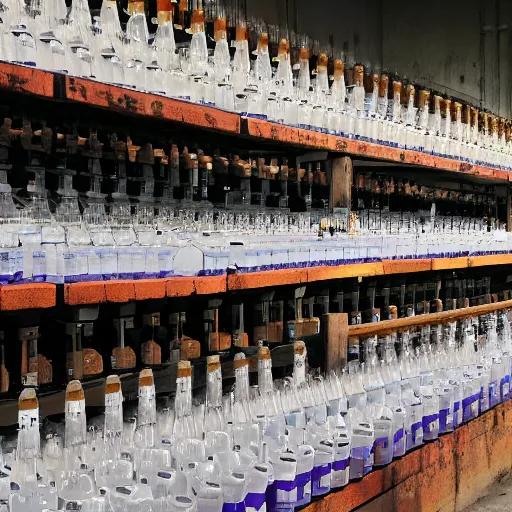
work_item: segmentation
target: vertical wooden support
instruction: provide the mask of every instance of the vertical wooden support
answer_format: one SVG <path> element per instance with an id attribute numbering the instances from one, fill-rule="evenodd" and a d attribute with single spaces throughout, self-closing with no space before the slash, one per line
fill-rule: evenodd
<path id="1" fill-rule="evenodd" d="M 353 169 L 351 157 L 344 156 L 333 159 L 332 164 L 332 170 L 330 186 L 330 207 L 333 212 L 340 208 L 345 208 L 350 210 L 351 206 L 351 191 L 353 180 Z"/>
<path id="2" fill-rule="evenodd" d="M 510 232 L 512 231 L 512 190 L 510 185 L 507 185 L 507 216 L 506 223 L 507 231 Z"/>
<path id="3" fill-rule="evenodd" d="M 347 362 L 348 340 L 348 315 L 345 313 L 330 313 L 323 315 L 322 322 L 324 333 L 325 356 L 326 358 L 325 365 L 326 371 L 344 368 Z"/>

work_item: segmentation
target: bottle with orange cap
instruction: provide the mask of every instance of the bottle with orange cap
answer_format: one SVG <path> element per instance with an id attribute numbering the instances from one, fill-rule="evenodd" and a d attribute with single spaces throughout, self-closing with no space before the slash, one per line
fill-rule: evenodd
<path id="1" fill-rule="evenodd" d="M 297 125 L 297 105 L 294 99 L 293 77 L 291 64 L 290 47 L 290 43 L 286 31 L 280 31 L 279 35 L 278 58 L 279 62 L 276 72 L 276 77 L 277 91 L 279 102 L 278 121 L 286 124 Z"/>
<path id="2" fill-rule="evenodd" d="M 204 10 L 200 5 L 200 1 L 197 1 L 192 11 L 191 22 L 191 27 L 192 37 L 189 49 L 188 69 L 190 93 L 191 100 L 199 103 L 212 104 L 214 101 L 214 91 L 210 81 L 213 75 L 213 71 L 209 63 L 208 56 L 208 51 L 205 30 L 205 17 Z"/>
<path id="3" fill-rule="evenodd" d="M 258 28 L 258 42 L 256 52 L 256 59 L 254 69 L 254 80 L 260 94 L 261 94 L 262 107 L 257 109 L 261 111 L 262 116 L 266 117 L 267 111 L 266 100 L 270 91 L 272 76 L 273 73 L 270 59 L 269 46 L 269 34 L 267 29 L 262 22 Z"/>
<path id="4" fill-rule="evenodd" d="M 326 117 L 327 95 L 329 93 L 328 72 L 328 57 L 326 51 L 320 51 L 317 60 L 317 68 L 316 81 L 314 89 L 313 102 L 313 108 L 311 118 L 311 127 L 318 131 L 324 131 L 326 124 Z"/>
<path id="5" fill-rule="evenodd" d="M 369 116 L 374 116 L 377 111 L 377 106 L 378 96 L 380 81 L 380 75 L 376 72 L 370 72 L 370 68 L 369 64 L 366 68 L 367 73 L 364 76 L 365 100 L 365 108 Z"/>
<path id="6" fill-rule="evenodd" d="M 213 60 L 215 83 L 215 105 L 219 108 L 230 110 L 234 110 L 234 104 L 233 87 L 231 81 L 231 60 L 227 38 L 227 22 L 226 17 L 222 12 L 218 12 L 214 22 L 214 31 L 215 47 Z"/>
<path id="7" fill-rule="evenodd" d="M 327 101 L 328 105 L 327 114 L 327 128 L 330 133 L 338 134 L 343 131 L 344 124 L 343 122 L 345 117 L 344 113 L 346 97 L 346 89 L 344 75 L 344 64 L 343 59 L 339 58 L 334 60 L 334 68 L 333 81 Z"/>
<path id="8" fill-rule="evenodd" d="M 175 415 L 173 431 L 173 436 L 175 440 L 184 439 L 197 439 L 196 425 L 193 414 L 192 407 L 192 369 L 190 361 L 180 361 L 178 364 L 178 369 L 176 383 L 176 392 L 174 404 Z"/>
<path id="9" fill-rule="evenodd" d="M 144 0 L 128 0 L 128 10 L 130 17 L 126 26 L 126 35 L 127 41 L 126 54 L 125 79 L 126 85 L 133 87 L 137 89 L 146 90 L 146 65 L 149 64 L 150 56 L 148 45 L 149 35 L 145 12 Z"/>
<path id="10" fill-rule="evenodd" d="M 176 48 L 173 25 L 173 8 L 171 0 L 157 0 L 157 28 L 152 46 L 152 61 L 148 68 L 148 91 L 162 92 L 175 95 L 174 85 L 172 81 L 173 76 L 171 72 L 175 65 L 176 55 Z"/>
<path id="11" fill-rule="evenodd" d="M 309 62 L 310 56 L 310 42 L 308 36 L 304 36 L 300 37 L 299 62 L 298 91 L 298 119 L 297 123 L 300 128 L 308 129 L 310 125 L 312 109 L 311 98 L 311 86 Z"/>
<path id="12" fill-rule="evenodd" d="M 248 99 L 247 88 L 250 70 L 250 58 L 249 54 L 247 26 L 245 21 L 239 20 L 236 26 L 235 53 L 232 64 L 233 70 L 232 78 L 234 90 L 234 110 L 246 115 L 248 106 Z"/>
<path id="13" fill-rule="evenodd" d="M 349 99 L 349 103 L 352 109 L 359 114 L 364 113 L 364 102 L 365 98 L 364 79 L 364 66 L 361 64 L 356 64 L 353 68 L 354 82 L 351 93 Z"/>

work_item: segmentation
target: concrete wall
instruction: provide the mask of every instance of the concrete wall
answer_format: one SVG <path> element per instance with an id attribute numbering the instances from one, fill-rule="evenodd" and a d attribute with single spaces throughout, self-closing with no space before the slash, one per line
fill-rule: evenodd
<path id="1" fill-rule="evenodd" d="M 287 19 L 290 26 L 319 40 L 325 48 L 344 50 L 348 60 L 360 61 L 392 71 L 451 95 L 457 96 L 501 115 L 512 118 L 511 91 L 510 85 L 512 61 L 512 0 L 430 0 L 426 3 L 415 0 L 281 0 L 247 0 L 249 13 L 271 23 L 284 25 Z"/>

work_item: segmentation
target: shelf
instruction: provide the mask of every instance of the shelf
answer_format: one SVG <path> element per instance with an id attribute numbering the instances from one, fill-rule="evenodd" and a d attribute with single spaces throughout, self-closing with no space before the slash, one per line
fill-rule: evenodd
<path id="1" fill-rule="evenodd" d="M 246 129 L 248 135 L 260 139 L 294 145 L 345 153 L 355 156 L 432 168 L 477 176 L 488 179 L 507 180 L 512 180 L 511 172 L 479 166 L 453 159 L 431 155 L 422 152 L 390 147 L 374 143 L 357 140 L 283 125 L 267 121 L 250 118 L 241 118 L 246 124 L 242 124 L 242 130 Z"/>
<path id="2" fill-rule="evenodd" d="M 0 88 L 14 92 L 27 93 L 48 98 L 54 98 L 54 75 L 53 73 L 29 67 L 2 62 L 0 64 Z"/>
<path id="3" fill-rule="evenodd" d="M 453 159 L 425 154 L 421 152 L 389 147 L 374 143 L 297 128 L 257 119 L 243 117 L 238 114 L 207 106 L 103 83 L 88 79 L 73 77 L 9 63 L 0 63 L 0 88 L 11 92 L 27 93 L 64 102 L 88 105 L 114 112 L 170 121 L 191 127 L 213 130 L 260 141 L 319 149 L 382 161 L 437 169 L 475 176 L 486 179 L 507 181 L 512 180 L 511 172 L 475 165 Z"/>
<path id="4" fill-rule="evenodd" d="M 160 299 L 167 297 L 185 297 L 195 295 L 206 295 L 222 293 L 227 291 L 225 274 L 220 276 L 196 277 L 175 277 L 163 279 L 119 280 L 73 283 L 64 285 L 64 303 L 70 305 L 80 305 L 110 302 L 119 303 L 135 300 Z"/>
<path id="5" fill-rule="evenodd" d="M 307 512 L 350 512 L 364 504 L 370 502 L 369 510 L 392 510 L 396 512 L 451 510 L 461 510 L 475 501 L 488 486 L 501 475 L 510 470 L 510 448 L 511 444 L 510 427 L 512 412 L 512 402 L 508 401 L 483 414 L 469 423 L 458 428 L 455 432 L 448 434 L 409 453 L 385 467 L 374 471 L 360 480 L 315 502 L 303 510 Z"/>
<path id="6" fill-rule="evenodd" d="M 52 307 L 56 305 L 56 285 L 49 283 L 31 283 L 27 284 L 22 284 L 4 285 L 0 286 L 0 311 L 14 311 L 27 309 L 48 308 Z"/>
<path id="7" fill-rule="evenodd" d="M 173 277 L 162 279 L 120 280 L 83 282 L 67 284 L 58 287 L 50 283 L 13 284 L 0 286 L 0 311 L 13 311 L 34 308 L 47 308 L 55 306 L 57 294 L 63 293 L 63 302 L 68 305 L 85 305 L 107 303 L 123 303 L 128 301 L 222 294 L 228 291 L 237 291 L 289 285 L 300 285 L 327 280 L 400 274 L 512 264 L 512 254 L 492 255 L 449 258 L 436 258 L 393 260 L 385 260 L 369 263 L 356 263 L 344 265 L 275 270 L 214 276 L 190 277 Z"/>
<path id="8" fill-rule="evenodd" d="M 203 128 L 207 128 L 236 134 L 240 134 L 240 119 L 239 115 L 214 108 L 176 99 L 169 98 L 159 95 L 145 93 L 121 87 L 109 85 L 91 80 L 65 76 L 65 96 L 67 100 L 83 103 L 126 113 L 147 116 L 192 125 Z"/>

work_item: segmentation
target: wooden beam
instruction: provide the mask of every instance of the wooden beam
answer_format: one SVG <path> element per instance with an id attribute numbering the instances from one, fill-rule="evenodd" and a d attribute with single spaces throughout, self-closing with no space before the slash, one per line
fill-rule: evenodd
<path id="1" fill-rule="evenodd" d="M 508 232 L 512 232 L 512 190 L 510 185 L 508 185 L 507 188 L 507 195 L 506 199 L 507 203 L 507 210 L 506 227 Z"/>
<path id="2" fill-rule="evenodd" d="M 392 333 L 398 330 L 427 325 L 452 322 L 489 313 L 500 310 L 512 308 L 512 300 L 505 301 L 487 304 L 437 313 L 421 315 L 393 320 L 389 320 L 373 323 L 353 325 L 348 328 L 348 333 L 349 337 L 367 337 Z"/>
<path id="3" fill-rule="evenodd" d="M 323 315 L 322 324 L 324 334 L 325 354 L 326 359 L 325 364 L 326 371 L 344 368 L 347 362 L 348 340 L 348 315 L 345 313 L 329 313 Z"/>
<path id="4" fill-rule="evenodd" d="M 332 163 L 332 170 L 330 188 L 330 207 L 332 211 L 338 208 L 347 208 L 350 212 L 351 204 L 351 191 L 353 180 L 353 168 L 351 158 L 347 156 L 342 156 L 344 157 L 335 158 Z"/>

